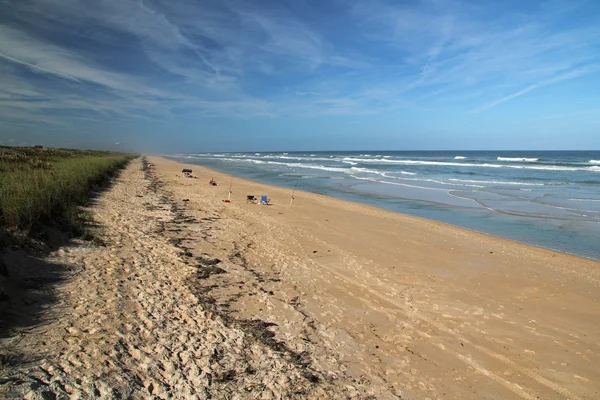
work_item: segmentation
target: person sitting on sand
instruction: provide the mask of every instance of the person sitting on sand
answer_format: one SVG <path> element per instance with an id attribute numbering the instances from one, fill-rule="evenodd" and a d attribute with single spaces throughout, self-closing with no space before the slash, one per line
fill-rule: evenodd
<path id="1" fill-rule="evenodd" d="M 210 185 L 217 186 L 217 182 L 213 179 L 215 178 L 211 178 L 209 182 Z"/>

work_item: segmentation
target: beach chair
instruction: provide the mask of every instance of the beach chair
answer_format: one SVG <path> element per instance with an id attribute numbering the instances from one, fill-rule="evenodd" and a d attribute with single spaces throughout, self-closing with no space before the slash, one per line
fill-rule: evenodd
<path id="1" fill-rule="evenodd" d="M 254 203 L 257 199 L 254 195 L 247 195 L 247 203 Z"/>
<path id="2" fill-rule="evenodd" d="M 267 205 L 269 205 L 270 199 L 268 199 L 266 195 L 262 195 L 261 197 L 260 204 Z"/>

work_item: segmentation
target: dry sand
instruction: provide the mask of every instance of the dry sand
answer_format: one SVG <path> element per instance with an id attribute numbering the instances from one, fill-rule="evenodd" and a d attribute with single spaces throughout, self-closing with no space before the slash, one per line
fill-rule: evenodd
<path id="1" fill-rule="evenodd" d="M 226 204 L 229 177 L 207 169 L 152 157 L 156 169 L 142 173 L 140 160 L 133 163 L 93 209 L 97 221 L 103 225 L 107 247 L 74 245 L 56 252 L 51 261 L 71 265 L 74 275 L 58 289 L 59 304 L 47 311 L 47 322 L 22 335 L 16 348 L 25 360 L 2 381 L 5 393 L 32 398 L 92 398 L 255 398 L 500 399 L 600 399 L 600 309 L 599 305 L 600 263 L 442 224 L 314 194 L 296 192 L 294 203 L 289 206 L 291 191 L 234 178 L 232 202 Z M 263 206 L 245 202 L 247 195 L 269 195 L 273 205 Z M 183 178 L 180 172 L 185 166 L 193 169 L 198 179 Z M 214 188 L 207 183 L 212 176 L 222 185 Z"/>

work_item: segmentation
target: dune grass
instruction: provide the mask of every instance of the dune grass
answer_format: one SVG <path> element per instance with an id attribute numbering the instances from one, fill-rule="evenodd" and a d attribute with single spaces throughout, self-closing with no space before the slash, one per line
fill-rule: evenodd
<path id="1" fill-rule="evenodd" d="M 0 228 L 28 233 L 38 225 L 47 223 L 65 225 L 76 231 L 81 225 L 81 212 L 79 207 L 86 204 L 93 189 L 102 184 L 124 167 L 137 155 L 98 151 L 82 150 L 6 147 L 0 146 Z"/>

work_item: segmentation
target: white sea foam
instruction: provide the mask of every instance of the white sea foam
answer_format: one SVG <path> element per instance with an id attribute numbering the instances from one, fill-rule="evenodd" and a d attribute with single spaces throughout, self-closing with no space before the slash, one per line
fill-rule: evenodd
<path id="1" fill-rule="evenodd" d="M 437 188 L 425 186 L 420 186 L 397 182 L 382 181 L 378 181 L 378 183 L 380 183 L 392 185 L 403 186 L 417 188 L 421 189 L 434 190 L 448 191 L 448 189 L 442 188 Z"/>
<path id="2" fill-rule="evenodd" d="M 230 158 L 219 158 L 222 160 L 236 162 L 244 162 L 258 164 L 266 164 L 267 162 L 265 161 L 252 159 Z"/>
<path id="3" fill-rule="evenodd" d="M 281 156 L 275 156 L 273 157 L 259 157 L 262 158 L 272 158 L 295 159 L 302 161 L 316 161 L 320 160 L 329 162 L 333 161 L 353 165 L 358 165 L 359 163 L 411 165 L 419 166 L 421 165 L 457 167 L 478 168 L 505 168 L 556 171 L 577 171 L 600 172 L 600 165 L 584 166 L 542 165 L 523 165 L 505 164 L 456 162 L 401 159 L 367 159 L 347 157 L 334 159 L 324 158 L 306 158 L 296 157 L 296 158 Z M 204 158 L 227 161 L 243 161 L 258 164 L 263 164 L 266 162 L 252 158 L 243 158 L 246 156 L 240 156 L 221 154 L 210 154 L 202 157 Z M 343 172 L 347 168 L 331 167 L 321 165 L 293 163 L 280 163 L 268 161 L 269 163 L 295 167 L 318 169 L 329 168 L 330 171 Z M 413 172 L 399 171 L 391 171 L 407 175 L 414 174 Z M 499 181 L 495 183 L 502 184 Z"/>
<path id="4" fill-rule="evenodd" d="M 351 167 L 350 170 L 359 172 L 377 174 L 385 177 L 394 178 L 394 177 L 382 171 L 375 170 L 366 168 L 355 167 Z M 416 175 L 416 173 L 404 171 L 390 171 L 394 173 L 399 173 L 405 175 Z"/>
<path id="5" fill-rule="evenodd" d="M 522 158 L 518 157 L 514 158 L 502 157 L 497 157 L 498 162 L 499 161 L 512 162 L 537 162 L 541 159 L 537 158 Z"/>
<path id="6" fill-rule="evenodd" d="M 351 173 L 355 172 L 370 173 L 379 175 L 385 178 L 392 179 L 396 181 L 402 181 L 421 182 L 423 183 L 428 182 L 440 185 L 453 186 L 467 187 L 484 188 L 485 186 L 469 184 L 461 183 L 454 183 L 435 179 L 425 178 L 408 178 L 396 176 L 392 176 L 385 172 L 368 169 L 366 168 L 353 167 L 347 172 L 352 174 L 352 176 L 358 179 L 359 178 L 355 175 Z M 388 182 L 381 180 L 374 180 L 370 178 L 367 180 L 372 180 L 376 182 L 392 184 L 392 182 Z M 414 173 L 404 171 L 400 171 L 402 174 L 409 175 L 417 175 Z M 399 171 L 394 171 L 393 173 L 397 173 Z M 426 188 L 432 188 L 430 187 L 423 187 Z"/>
<path id="7" fill-rule="evenodd" d="M 286 163 L 271 161 L 267 161 L 266 163 L 274 165 L 280 165 L 295 168 L 299 168 L 314 169 L 335 172 L 344 172 L 348 170 L 346 168 L 334 167 L 329 167 L 321 165 L 310 164 L 294 163 Z"/>
<path id="8" fill-rule="evenodd" d="M 567 200 L 576 201 L 594 202 L 600 202 L 600 199 L 581 198 L 570 198 Z"/>
<path id="9" fill-rule="evenodd" d="M 541 170 L 562 171 L 589 171 L 600 172 L 600 166 L 580 167 L 574 167 L 554 165 L 512 165 L 508 164 L 472 163 L 447 162 L 437 161 L 407 160 L 395 160 L 381 159 L 377 160 L 373 159 L 360 159 L 347 157 L 342 160 L 351 161 L 355 161 L 361 163 L 386 163 L 408 165 L 425 165 L 440 166 L 463 167 L 468 167 L 475 168 L 479 167 L 490 168 L 502 168 L 525 169 Z"/>
<path id="10" fill-rule="evenodd" d="M 306 158 L 296 157 L 291 157 L 283 155 L 282 156 L 278 156 L 277 158 L 282 159 L 299 160 L 303 160 Z"/>
<path id="11" fill-rule="evenodd" d="M 408 160 L 399 160 L 395 159 L 391 160 L 387 159 L 360 159 L 347 157 L 342 160 L 349 161 L 354 161 L 364 163 L 384 163 L 410 165 L 429 165 L 452 166 L 482 167 L 496 167 L 500 168 L 504 165 L 494 164 L 481 164 L 461 163 L 434 161 Z"/>
<path id="12" fill-rule="evenodd" d="M 351 167 L 350 170 L 353 171 L 365 173 L 370 173 L 379 175 L 383 176 L 385 174 L 381 171 L 379 171 L 366 168 L 355 167 Z"/>
<path id="13" fill-rule="evenodd" d="M 589 163 L 592 164 L 600 164 L 600 160 L 590 160 Z"/>
<path id="14" fill-rule="evenodd" d="M 512 185 L 535 186 L 544 186 L 544 184 L 538 183 L 517 182 L 511 181 L 506 181 L 484 180 L 466 180 L 454 178 L 450 178 L 449 180 L 459 182 L 474 183 L 497 184 L 508 185 Z"/>
<path id="15" fill-rule="evenodd" d="M 383 184 L 402 186 L 415 188 L 419 189 L 438 190 L 442 191 L 446 191 L 449 189 L 440 188 L 436 188 L 424 186 L 413 185 L 405 183 L 397 182 L 391 182 L 383 180 L 378 180 L 374 178 L 357 176 L 355 175 L 350 175 L 355 179 L 368 181 Z"/>
<path id="16" fill-rule="evenodd" d="M 358 180 L 364 180 L 374 182 L 378 182 L 377 179 L 370 177 L 363 177 L 351 174 L 350 175 L 351 177 Z"/>
<path id="17" fill-rule="evenodd" d="M 459 160 L 465 159 L 468 157 L 463 156 L 457 156 L 453 158 Z"/>
<path id="18" fill-rule="evenodd" d="M 330 158 L 312 157 L 304 157 L 300 156 L 296 157 L 290 156 L 274 156 L 269 158 L 274 158 L 288 160 L 309 161 L 311 162 L 316 161 L 338 161 L 336 160 L 331 160 Z"/>

